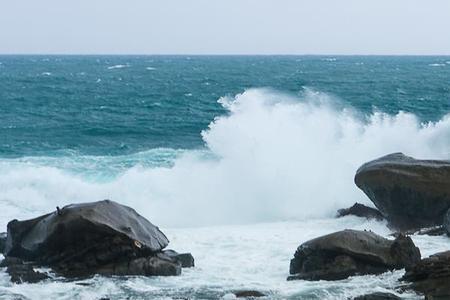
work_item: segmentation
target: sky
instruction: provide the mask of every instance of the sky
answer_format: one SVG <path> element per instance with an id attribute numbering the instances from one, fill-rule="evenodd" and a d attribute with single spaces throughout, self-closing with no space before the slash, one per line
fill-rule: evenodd
<path id="1" fill-rule="evenodd" d="M 0 0 L 0 53 L 5 54 L 389 54 L 427 55 L 440 54 L 450 55 L 450 0 L 233 0 L 13 0 Z"/>

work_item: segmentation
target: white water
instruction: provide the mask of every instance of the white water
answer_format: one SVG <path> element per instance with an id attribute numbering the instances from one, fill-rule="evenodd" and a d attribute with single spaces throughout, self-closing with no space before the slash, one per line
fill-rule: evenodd
<path id="1" fill-rule="evenodd" d="M 3 208 L 0 214 L 0 226 L 5 226 L 8 219 L 30 217 L 69 203 L 91 201 L 108 198 L 132 206 L 155 223 L 164 226 L 196 226 L 308 219 L 332 216 L 336 209 L 350 205 L 357 201 L 370 204 L 364 194 L 352 183 L 355 172 L 362 163 L 392 152 L 400 152 L 420 158 L 450 158 L 450 115 L 435 123 L 421 124 L 414 115 L 403 113 L 393 116 L 379 112 L 365 118 L 349 109 L 340 107 L 338 103 L 326 94 L 308 91 L 299 98 L 264 89 L 252 89 L 231 99 L 223 98 L 219 100 L 230 112 L 214 120 L 203 133 L 206 149 L 201 151 L 178 151 L 167 149 L 156 149 L 142 153 L 114 158 L 106 157 L 27 158 L 0 161 L 0 202 Z"/>
<path id="2" fill-rule="evenodd" d="M 9 283 L 7 275 L 0 271 L 0 299 L 15 293 L 33 299 L 98 299 L 103 296 L 118 300 L 130 295 L 136 299 L 169 299 L 188 296 L 197 299 L 230 298 L 229 292 L 238 289 L 257 289 L 265 292 L 275 299 L 339 299 L 394 287 L 403 271 L 376 276 L 362 276 L 336 282 L 287 282 L 289 261 L 298 245 L 306 240 L 344 228 L 369 229 L 386 236 L 390 233 L 384 223 L 370 222 L 352 217 L 332 219 L 336 209 L 351 205 L 357 201 L 370 204 L 366 197 L 354 186 L 353 177 L 357 168 L 364 162 L 389 153 L 400 151 L 419 158 L 450 158 L 450 115 L 435 123 L 421 124 L 414 115 L 403 113 L 393 116 L 379 112 L 368 116 L 359 115 L 325 94 L 309 91 L 298 97 L 262 89 L 252 89 L 233 98 L 223 98 L 219 101 L 229 110 L 229 114 L 216 118 L 203 133 L 206 149 L 193 151 L 178 151 L 170 149 L 157 149 L 122 157 L 107 157 L 67 156 L 56 158 L 46 157 L 0 160 L 0 224 L 4 229 L 8 220 L 29 218 L 66 204 L 108 198 L 131 206 L 154 223 L 161 226 L 171 241 L 170 248 L 192 252 L 196 259 L 197 268 L 185 271 L 181 277 L 115 279 L 95 278 L 87 281 L 91 286 L 80 286 L 73 283 L 53 282 L 49 283 L 16 285 Z M 448 240 L 444 237 L 417 236 L 413 238 L 425 256 L 447 249 Z M 415 299 L 415 295 L 403 294 L 404 299 Z"/>
<path id="3" fill-rule="evenodd" d="M 19 285 L 11 284 L 6 274 L 0 272 L 0 298 L 7 299 L 12 293 L 22 295 L 29 299 L 99 299 L 104 296 L 113 299 L 166 299 L 178 299 L 185 297 L 192 299 L 232 299 L 230 292 L 245 289 L 255 289 L 266 293 L 269 299 L 314 299 L 321 300 L 342 299 L 376 291 L 386 292 L 398 285 L 398 279 L 403 275 L 403 271 L 388 272 L 379 276 L 356 276 L 345 280 L 328 282 L 286 281 L 288 275 L 289 263 L 297 246 L 301 243 L 315 237 L 346 228 L 362 229 L 370 229 L 385 236 L 390 233 L 383 222 L 367 221 L 354 217 L 347 217 L 340 219 L 320 219 L 295 222 L 264 223 L 249 225 L 232 225 L 216 227 L 162 229 L 171 239 L 170 247 L 180 251 L 191 251 L 196 258 L 196 267 L 192 269 L 184 269 L 180 277 L 160 277 L 152 278 L 134 277 L 127 279 L 97 277 L 92 279 L 81 281 L 91 286 L 81 286 L 74 282 L 46 282 L 38 284 L 27 284 Z M 414 240 L 425 256 L 447 248 L 448 238 L 436 237 L 414 236 Z M 421 299 L 413 293 L 399 294 L 405 299 Z"/>

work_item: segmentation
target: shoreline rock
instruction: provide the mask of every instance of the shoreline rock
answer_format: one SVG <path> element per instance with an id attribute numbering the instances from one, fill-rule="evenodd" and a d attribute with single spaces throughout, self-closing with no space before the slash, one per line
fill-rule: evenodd
<path id="1" fill-rule="evenodd" d="M 14 220 L 8 223 L 8 230 L 4 254 L 6 258 L 15 257 L 31 264 L 49 267 L 57 274 L 67 278 L 79 278 L 88 277 L 98 274 L 107 276 L 116 275 L 167 276 L 180 275 L 183 265 L 191 267 L 195 264 L 191 254 L 179 254 L 172 250 L 168 251 L 162 251 L 169 243 L 167 238 L 159 229 L 131 208 L 109 200 L 69 205 L 50 213 L 33 219 L 22 221 Z"/>
<path id="2" fill-rule="evenodd" d="M 354 205 L 348 208 L 340 209 L 337 212 L 337 218 L 346 216 L 351 215 L 359 217 L 363 217 L 369 219 L 375 219 L 379 221 L 385 220 L 382 214 L 377 209 L 369 207 L 359 203 L 355 203 Z"/>
<path id="3" fill-rule="evenodd" d="M 436 160 L 418 160 L 400 153 L 393 153 L 364 164 L 357 171 L 355 177 L 355 183 L 370 199 L 388 221 L 393 228 L 401 230 L 410 230 L 439 225 L 443 223 L 444 215 L 450 207 L 450 161 Z"/>
<path id="4" fill-rule="evenodd" d="M 410 238 L 402 235 L 393 240 L 386 239 L 372 232 L 367 231 L 349 230 L 345 230 L 322 236 L 306 242 L 299 246 L 290 265 L 290 275 L 287 280 L 341 280 L 355 275 L 374 274 L 380 274 L 390 270 L 399 269 L 413 265 L 420 260 L 420 251 L 414 244 Z"/>
<path id="5" fill-rule="evenodd" d="M 416 291 L 425 295 L 427 299 L 450 299 L 450 251 L 440 252 L 423 259 L 412 267 L 406 268 L 405 275 L 400 279 L 410 283 L 408 287 Z"/>

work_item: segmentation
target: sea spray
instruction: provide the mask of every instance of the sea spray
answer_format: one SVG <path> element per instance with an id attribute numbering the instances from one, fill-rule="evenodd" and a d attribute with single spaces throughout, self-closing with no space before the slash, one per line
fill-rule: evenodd
<path id="1" fill-rule="evenodd" d="M 84 202 L 108 198 L 133 207 L 155 223 L 164 226 L 192 226 L 218 224 L 245 223 L 326 217 L 333 215 L 336 209 L 350 205 L 357 201 L 370 205 L 369 200 L 354 186 L 353 177 L 357 168 L 364 162 L 391 152 L 401 152 L 419 158 L 449 159 L 450 155 L 450 114 L 435 122 L 421 123 L 415 115 L 402 112 L 392 116 L 381 112 L 363 115 L 343 105 L 325 93 L 309 90 L 297 96 L 268 89 L 250 89 L 233 97 L 223 97 L 219 101 L 229 112 L 216 118 L 202 133 L 206 149 L 178 151 L 161 165 L 146 164 L 145 156 L 155 155 L 154 151 L 142 154 L 124 167 L 111 170 L 110 176 L 95 176 L 97 166 L 104 174 L 105 164 L 100 162 L 111 158 L 99 156 L 92 160 L 77 157 L 79 170 L 57 164 L 71 159 L 61 156 L 51 163 L 49 157 L 15 160 L 1 159 L 0 197 L 3 207 L 0 217 L 4 226 L 9 219 L 31 217 L 71 202 Z M 124 155 L 124 162 L 130 157 Z"/>

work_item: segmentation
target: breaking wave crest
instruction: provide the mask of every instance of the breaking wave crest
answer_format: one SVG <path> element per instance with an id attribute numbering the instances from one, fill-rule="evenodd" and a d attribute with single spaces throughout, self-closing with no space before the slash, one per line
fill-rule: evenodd
<path id="1" fill-rule="evenodd" d="M 192 150 L 155 149 L 125 157 L 85 157 L 81 156 L 8 159 L 0 159 L 0 201 L 3 207 L 0 216 L 3 225 L 12 218 L 28 218 L 72 202 L 84 202 L 108 198 L 129 205 L 158 225 L 167 226 L 189 226 L 328 217 L 338 208 L 348 206 L 357 201 L 369 204 L 364 194 L 357 189 L 353 182 L 354 171 L 364 162 L 392 152 L 402 152 L 417 158 L 450 159 L 450 115 L 445 116 L 438 122 L 421 123 L 415 115 L 402 112 L 392 116 L 378 111 L 366 116 L 338 104 L 336 100 L 324 93 L 307 90 L 298 97 L 267 89 L 251 89 L 233 97 L 223 97 L 219 101 L 229 112 L 216 118 L 202 134 L 206 149 Z M 110 159 L 113 167 L 108 169 Z"/>

